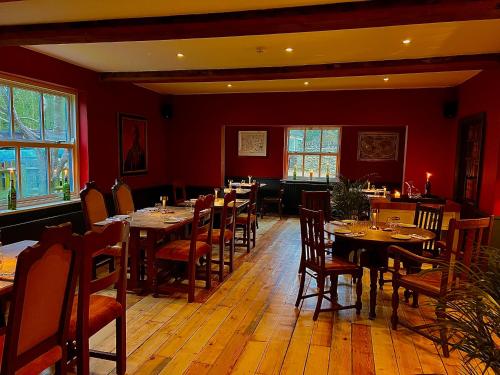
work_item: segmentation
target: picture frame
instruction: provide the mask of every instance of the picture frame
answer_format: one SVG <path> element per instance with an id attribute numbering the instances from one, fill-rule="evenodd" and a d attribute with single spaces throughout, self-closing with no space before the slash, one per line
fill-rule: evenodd
<path id="1" fill-rule="evenodd" d="M 120 172 L 120 176 L 129 175 L 147 174 L 148 170 L 148 158 L 147 135 L 147 130 L 148 122 L 146 118 L 139 116 L 122 113 L 118 113 L 119 142 L 119 150 Z"/>
<path id="2" fill-rule="evenodd" d="M 374 161 L 378 162 L 383 161 L 398 161 L 399 145 L 399 133 L 395 132 L 358 132 L 358 150 L 357 157 L 358 161 L 368 161 L 372 162 Z"/>
<path id="3" fill-rule="evenodd" d="M 238 156 L 267 156 L 267 131 L 238 131 Z"/>

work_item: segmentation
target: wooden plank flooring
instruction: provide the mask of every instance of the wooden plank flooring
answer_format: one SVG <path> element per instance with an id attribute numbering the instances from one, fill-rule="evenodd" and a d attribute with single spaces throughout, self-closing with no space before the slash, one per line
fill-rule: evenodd
<path id="1" fill-rule="evenodd" d="M 242 249 L 236 271 L 211 293 L 201 292 L 196 303 L 188 304 L 184 294 L 158 297 L 129 295 L 127 317 L 127 373 L 132 374 L 316 374 L 456 374 L 460 368 L 461 355 L 454 351 L 449 359 L 442 358 L 438 349 L 432 342 L 403 328 L 393 331 L 389 327 L 391 288 L 388 283 L 378 295 L 377 318 L 373 321 L 368 320 L 368 272 L 365 271 L 363 289 L 363 309 L 359 317 L 353 310 L 345 310 L 335 314 L 321 313 L 318 321 L 313 322 L 312 315 L 315 304 L 314 298 L 304 302 L 298 310 L 294 306 L 298 285 L 297 271 L 300 253 L 300 238 L 298 218 L 280 220 L 267 216 L 260 224 L 256 248 L 247 256 Z M 432 318 L 432 310 L 422 297 L 421 308 L 414 309 L 402 303 L 400 313 L 402 318 L 418 323 Z M 91 339 L 91 346 L 97 349 L 114 350 L 114 326 L 110 325 Z M 354 291 L 349 279 L 340 277 L 338 291 L 340 303 L 352 303 Z M 113 362 L 91 359 L 92 374 L 114 374 Z M 315 286 L 313 280 L 308 286 L 312 290 Z"/>

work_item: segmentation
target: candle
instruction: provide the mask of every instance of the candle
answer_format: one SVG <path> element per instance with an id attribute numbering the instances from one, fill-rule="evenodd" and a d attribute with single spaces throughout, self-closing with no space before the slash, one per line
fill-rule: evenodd
<path id="1" fill-rule="evenodd" d="M 64 172 L 65 180 L 68 176 L 68 169 L 64 169 Z"/>
<path id="2" fill-rule="evenodd" d="M 400 198 L 400 192 L 396 190 L 394 194 L 394 198 Z"/>
<path id="3" fill-rule="evenodd" d="M 326 172 L 326 176 L 330 176 L 330 169 L 329 165 L 327 165 Z"/>
<path id="4" fill-rule="evenodd" d="M 370 182 L 368 179 L 367 184 L 367 189 L 370 190 Z"/>
<path id="5" fill-rule="evenodd" d="M 311 169 L 309 173 L 310 180 L 311 178 L 312 180 L 313 174 L 314 173 L 312 169 Z"/>
<path id="6" fill-rule="evenodd" d="M 432 176 L 432 174 L 428 172 L 426 172 L 426 181 L 429 181 L 431 176 Z"/>

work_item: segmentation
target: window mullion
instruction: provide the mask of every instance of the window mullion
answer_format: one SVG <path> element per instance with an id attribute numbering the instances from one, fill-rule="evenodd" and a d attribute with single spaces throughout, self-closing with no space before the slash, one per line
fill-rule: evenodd
<path id="1" fill-rule="evenodd" d="M 9 94 L 10 116 L 10 131 L 11 129 L 10 135 L 10 139 L 13 139 L 14 137 L 14 114 L 13 95 L 13 91 L 12 86 L 8 85 L 9 91 L 10 96 Z"/>
<path id="2" fill-rule="evenodd" d="M 15 148 L 16 152 L 16 159 L 17 179 L 17 194 L 19 198 L 23 198 L 22 189 L 21 175 L 22 171 L 21 168 L 20 151 L 20 147 L 17 147 Z"/>

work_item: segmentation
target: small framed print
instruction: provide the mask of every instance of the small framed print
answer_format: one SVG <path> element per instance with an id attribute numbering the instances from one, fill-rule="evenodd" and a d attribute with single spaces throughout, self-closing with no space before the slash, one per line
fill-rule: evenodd
<path id="1" fill-rule="evenodd" d="M 238 131 L 238 156 L 267 156 L 267 131 Z"/>

